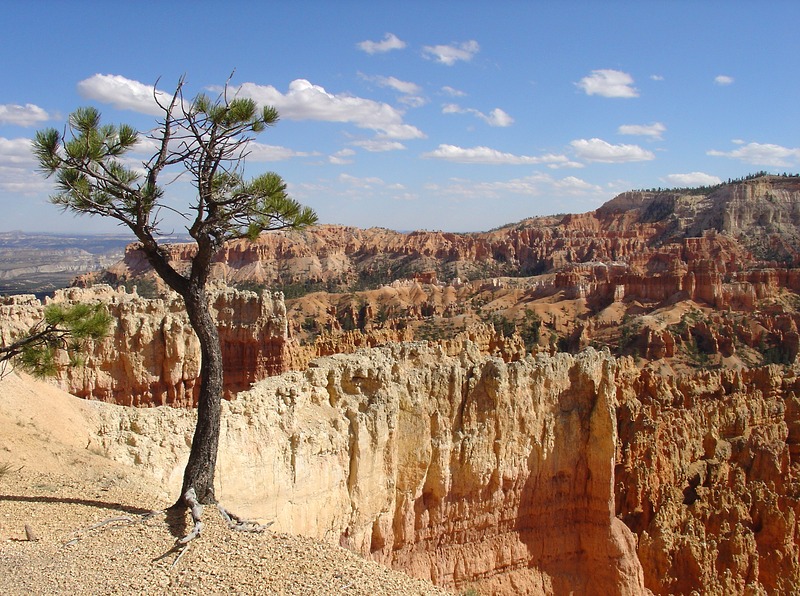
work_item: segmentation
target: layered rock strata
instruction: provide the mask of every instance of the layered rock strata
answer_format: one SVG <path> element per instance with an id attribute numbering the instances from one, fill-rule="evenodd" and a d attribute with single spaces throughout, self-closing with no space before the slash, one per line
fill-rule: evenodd
<path id="1" fill-rule="evenodd" d="M 346 288 L 357 282 L 388 283 L 397 278 L 413 278 L 424 281 L 484 278 L 503 275 L 531 275 L 557 271 L 576 264 L 623 266 L 633 286 L 644 282 L 637 277 L 664 277 L 664 291 L 688 290 L 688 274 L 694 275 L 697 295 L 712 304 L 722 296 L 702 294 L 707 280 L 713 286 L 730 275 L 747 269 L 757 262 L 762 266 L 796 265 L 800 259 L 800 178 L 766 176 L 723 186 L 703 193 L 669 191 L 657 192 L 635 191 L 621 194 L 592 213 L 533 218 L 488 232 L 467 234 L 426 231 L 401 233 L 381 228 L 365 229 L 327 225 L 300 232 L 266 233 L 254 242 L 240 241 L 227 244 L 217 256 L 213 275 L 229 284 L 253 283 L 270 285 L 299 284 Z M 143 275 L 150 269 L 142 253 L 132 244 L 123 262 L 107 270 L 105 280 L 115 282 Z M 169 249 L 175 267 L 188 267 L 195 246 L 173 244 Z"/>
<path id="2" fill-rule="evenodd" d="M 191 408 L 196 402 L 200 361 L 199 343 L 189 323 L 182 300 L 174 292 L 152 300 L 103 285 L 85 289 L 73 288 L 58 291 L 45 302 L 103 302 L 114 322 L 107 338 L 85 344 L 84 366 L 68 367 L 66 352 L 62 353 L 57 379 L 61 387 L 74 395 L 125 405 L 149 406 L 166 404 Z M 288 370 L 297 356 L 291 348 L 283 294 L 266 292 L 260 294 L 216 286 L 212 291 L 212 313 L 218 324 L 224 361 L 226 398 L 248 388 L 254 381 Z M 0 339 L 7 343 L 41 319 L 44 305 L 31 296 L 5 298 L 0 306 Z"/>
<path id="3" fill-rule="evenodd" d="M 457 590 L 472 586 L 486 594 L 640 594 L 644 592 L 642 569 L 635 553 L 636 539 L 614 513 L 614 472 L 617 380 L 620 363 L 606 354 L 590 350 L 581 354 L 531 357 L 509 364 L 480 354 L 475 345 L 464 343 L 456 357 L 421 343 L 395 345 L 319 359 L 308 370 L 266 379 L 224 406 L 217 496 L 240 513 L 276 521 L 274 527 L 335 542 L 377 560 Z M 104 408 L 94 445 L 116 459 L 147 466 L 177 491 L 193 425 L 191 412 L 169 408 L 148 409 Z"/>
<path id="4" fill-rule="evenodd" d="M 800 402 L 800 378 L 790 369 L 774 366 L 738 371 L 706 371 L 676 378 L 666 375 L 654 365 L 618 384 L 620 404 L 617 413 L 619 433 L 616 477 L 617 513 L 638 536 L 638 555 L 642 563 L 647 587 L 657 594 L 689 594 L 701 589 L 704 594 L 794 594 L 800 584 Z"/>

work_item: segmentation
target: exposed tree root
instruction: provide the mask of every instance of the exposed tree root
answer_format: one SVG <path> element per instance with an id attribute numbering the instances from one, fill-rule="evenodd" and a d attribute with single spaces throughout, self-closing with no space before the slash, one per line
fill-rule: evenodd
<path id="1" fill-rule="evenodd" d="M 221 515 L 228 525 L 231 530 L 237 531 L 257 533 L 263 532 L 269 528 L 274 522 L 269 522 L 265 524 L 260 524 L 254 521 L 244 519 L 218 504 L 216 504 Z"/>
<path id="2" fill-rule="evenodd" d="M 170 568 L 173 569 L 188 550 L 191 542 L 201 535 L 204 525 L 202 521 L 202 515 L 204 507 L 198 500 L 194 488 L 190 488 L 183 494 L 183 502 L 188 506 L 193 522 L 193 528 L 189 533 L 177 540 L 174 547 L 158 559 L 164 558 L 172 552 L 178 553 Z M 218 511 L 231 530 L 256 533 L 262 532 L 269 528 L 273 522 L 262 524 L 249 520 L 244 519 L 217 504 Z"/>
<path id="3" fill-rule="evenodd" d="M 192 531 L 188 534 L 177 541 L 176 545 L 186 545 L 191 541 L 200 536 L 203 527 L 203 523 L 201 519 L 203 510 L 203 506 L 197 499 L 195 488 L 189 488 L 183 496 L 183 501 L 188 505 L 194 524 Z"/>
<path id="4" fill-rule="evenodd" d="M 62 547 L 66 547 L 74 544 L 84 538 L 87 533 L 114 523 L 118 523 L 127 525 L 137 523 L 144 523 L 153 517 L 160 514 L 164 514 L 166 510 L 154 510 L 138 515 L 124 515 L 116 516 L 102 520 L 83 529 L 76 532 L 77 535 L 64 543 Z"/>
<path id="5" fill-rule="evenodd" d="M 197 499 L 194 488 L 189 488 L 183 496 L 183 500 L 189 508 L 194 524 L 194 526 L 191 532 L 177 541 L 177 545 L 185 545 L 199 536 L 202 533 L 203 523 L 201 519 L 203 510 L 203 506 Z M 217 503 L 217 509 L 230 530 L 256 533 L 263 532 L 271 526 L 272 522 L 265 524 L 261 524 L 251 520 L 247 520 L 226 509 L 221 505 Z"/>
<path id="6" fill-rule="evenodd" d="M 204 525 L 202 519 L 202 515 L 204 507 L 198 500 L 194 488 L 189 488 L 183 496 L 183 502 L 189 509 L 193 523 L 192 530 L 185 535 L 177 539 L 173 547 L 162 555 L 152 560 L 161 561 L 173 553 L 178 553 L 175 559 L 169 568 L 173 570 L 180 560 L 188 550 L 191 542 L 201 535 Z M 145 522 L 159 514 L 167 514 L 167 510 L 155 510 L 139 515 L 119 515 L 102 520 L 76 532 L 75 536 L 63 544 L 63 548 L 72 545 L 83 539 L 90 532 L 114 524 L 128 525 Z M 230 530 L 235 531 L 258 533 L 263 532 L 269 528 L 273 522 L 261 524 L 251 520 L 247 520 L 231 512 L 217 503 L 217 509 Z"/>

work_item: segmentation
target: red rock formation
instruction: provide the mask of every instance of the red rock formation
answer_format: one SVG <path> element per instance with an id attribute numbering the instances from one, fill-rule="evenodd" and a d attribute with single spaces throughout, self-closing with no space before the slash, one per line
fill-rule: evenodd
<path id="1" fill-rule="evenodd" d="M 57 291 L 52 301 L 81 302 L 103 301 L 115 321 L 110 336 L 88 345 L 84 367 L 68 367 L 65 354 L 57 377 L 62 388 L 77 396 L 127 405 L 150 406 L 167 404 L 191 408 L 196 402 L 200 359 L 199 344 L 190 326 L 181 299 L 174 293 L 158 299 L 148 299 L 104 286 L 97 286 L 87 289 L 75 288 Z M 226 398 L 248 388 L 254 381 L 288 370 L 292 359 L 285 306 L 282 294 L 243 292 L 227 288 L 213 290 L 213 313 L 218 322 L 223 353 Z M 23 331 L 41 318 L 42 305 L 31 297 L 28 301 L 18 299 L 2 307 L 4 334 Z"/>
<path id="2" fill-rule="evenodd" d="M 687 594 L 701 587 L 705 593 L 734 594 L 763 593 L 790 594 L 800 585 L 800 458 L 800 402 L 797 398 L 800 382 L 791 371 L 773 366 L 753 370 L 705 372 L 679 378 L 668 377 L 656 369 L 646 369 L 636 378 L 620 382 L 621 403 L 617 411 L 619 434 L 616 477 L 617 513 L 639 537 L 638 549 L 647 587 L 657 594 Z"/>
<path id="3" fill-rule="evenodd" d="M 225 404 L 218 465 L 219 497 L 245 515 L 273 520 L 277 530 L 301 533 L 343 545 L 370 558 L 461 592 L 474 586 L 480 594 L 586 594 L 637 595 L 645 593 L 633 535 L 614 515 L 615 406 L 619 363 L 606 354 L 590 351 L 581 354 L 531 357 L 509 364 L 483 354 L 471 342 L 462 342 L 456 355 L 447 355 L 441 348 L 416 342 L 319 359 L 306 371 L 269 378 Z M 138 463 L 167 481 L 180 479 L 179 469 L 193 417 L 175 409 L 98 408 L 94 445 L 116 459 Z"/>
<path id="4" fill-rule="evenodd" d="M 556 272 L 555 288 L 571 296 L 607 302 L 624 298 L 662 302 L 681 297 L 718 308 L 753 309 L 757 301 L 772 296 L 781 288 L 800 291 L 800 270 L 771 262 L 778 257 L 791 264 L 800 259 L 792 249 L 794 239 L 800 244 L 800 223 L 795 215 L 800 209 L 800 185 L 794 178 L 766 177 L 721 187 L 708 195 L 644 192 L 624 193 L 594 212 L 557 218 L 537 218 L 482 234 L 457 234 L 438 232 L 416 232 L 405 234 L 377 228 L 363 230 L 338 226 L 321 226 L 307 231 L 264 234 L 255 242 L 236 241 L 227 245 L 218 256 L 214 274 L 227 283 L 324 285 L 345 288 L 360 280 L 376 284 L 417 276 L 424 281 Z M 131 245 L 123 262 L 106 272 L 106 279 L 113 282 L 139 277 L 148 269 L 142 256 Z M 176 268 L 186 267 L 193 250 L 192 245 L 173 245 L 171 249 Z"/>

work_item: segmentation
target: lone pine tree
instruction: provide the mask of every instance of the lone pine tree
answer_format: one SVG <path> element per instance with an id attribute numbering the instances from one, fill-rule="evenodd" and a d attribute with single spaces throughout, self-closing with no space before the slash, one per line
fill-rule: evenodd
<path id="1" fill-rule="evenodd" d="M 184 300 L 190 323 L 199 340 L 202 355 L 196 427 L 177 505 L 215 504 L 214 481 L 220 429 L 220 416 L 223 387 L 223 361 L 218 331 L 211 314 L 207 289 L 212 259 L 227 240 L 243 238 L 255 239 L 262 231 L 304 227 L 317 223 L 316 213 L 287 196 L 285 181 L 272 171 L 246 181 L 242 174 L 248 146 L 254 136 L 279 120 L 275 107 L 260 107 L 252 100 L 229 96 L 228 84 L 215 100 L 201 93 L 191 100 L 184 98 L 184 79 L 180 80 L 168 103 L 160 100 L 154 88 L 154 100 L 163 112 L 155 130 L 146 135 L 158 148 L 141 169 L 130 167 L 124 159 L 142 136 L 130 126 L 101 124 L 100 113 L 93 107 L 78 108 L 70 116 L 64 134 L 52 128 L 37 132 L 32 147 L 43 173 L 55 177 L 57 192 L 50 199 L 66 211 L 115 219 L 133 232 L 154 271 Z M 197 245 L 188 273 L 179 273 L 172 265 L 159 235 L 160 213 L 164 210 L 176 211 L 174 203 L 165 204 L 166 188 L 160 177 L 174 178 L 176 169 L 191 179 L 196 192 L 184 209 L 177 209 L 186 222 L 186 229 Z"/>

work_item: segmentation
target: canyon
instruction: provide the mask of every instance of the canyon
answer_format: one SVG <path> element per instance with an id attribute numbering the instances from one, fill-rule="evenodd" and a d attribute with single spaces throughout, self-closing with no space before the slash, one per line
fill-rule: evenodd
<path id="1" fill-rule="evenodd" d="M 798 374 L 800 303 L 800 178 L 760 176 L 709 189 L 625 192 L 592 213 L 531 219 L 481 234 L 409 233 L 324 226 L 297 233 L 263 234 L 256 242 L 228 244 L 215 263 L 212 301 L 222 340 L 227 382 L 217 494 L 238 511 L 275 522 L 277 528 L 339 544 L 375 560 L 452 589 L 489 594 L 613 593 L 704 594 L 790 593 L 800 582 L 800 468 L 800 380 Z M 179 301 L 159 284 L 134 244 L 121 261 L 44 301 L 103 302 L 116 322 L 108 337 L 85 347 L 85 367 L 69 368 L 65 356 L 55 382 L 72 394 L 100 401 L 90 425 L 91 448 L 121 462 L 141 467 L 177 492 L 191 434 L 200 354 Z M 0 341 L 17 337 L 41 316 L 41 301 L 15 295 L 0 300 Z M 175 266 L 186 266 L 192 247 L 176 244 L 169 247 Z"/>

